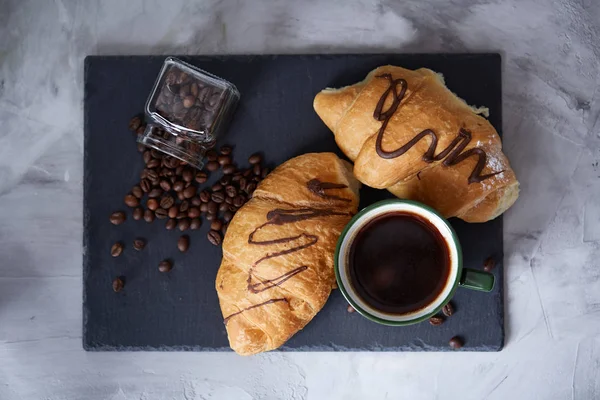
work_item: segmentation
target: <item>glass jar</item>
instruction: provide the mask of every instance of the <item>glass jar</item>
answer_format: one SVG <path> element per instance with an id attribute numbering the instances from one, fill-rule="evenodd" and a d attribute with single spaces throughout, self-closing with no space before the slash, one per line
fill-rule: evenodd
<path id="1" fill-rule="evenodd" d="M 200 169 L 203 164 L 204 153 L 215 145 L 217 138 L 222 135 L 233 114 L 240 97 L 237 88 L 229 82 L 175 58 L 169 56 L 165 61 L 146 103 L 145 110 L 148 123 L 145 133 L 139 138 L 139 142 L 187 162 Z"/>

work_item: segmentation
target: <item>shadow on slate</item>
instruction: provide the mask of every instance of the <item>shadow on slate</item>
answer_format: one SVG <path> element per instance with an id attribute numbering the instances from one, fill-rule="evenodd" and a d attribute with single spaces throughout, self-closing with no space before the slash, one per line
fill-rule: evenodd
<path id="1" fill-rule="evenodd" d="M 206 240 L 208 225 L 204 220 L 201 230 L 188 232 L 191 239 L 190 251 L 182 255 L 175 246 L 180 232 L 164 230 L 164 219 L 149 224 L 129 218 L 121 227 L 109 224 L 110 212 L 127 209 L 122 198 L 138 181 L 143 164 L 133 136 L 127 129 L 129 119 L 141 111 L 165 57 L 89 57 L 85 60 L 84 252 L 83 345 L 86 350 L 173 350 L 220 351 L 229 349 L 214 283 L 222 252 Z M 332 151 L 341 156 L 332 135 L 312 109 L 314 95 L 325 87 L 338 87 L 361 81 L 369 71 L 380 65 L 393 64 L 412 69 L 424 67 L 443 73 L 449 88 L 471 104 L 489 106 L 491 123 L 501 134 L 501 58 L 496 54 L 450 55 L 398 55 L 340 55 L 180 57 L 186 61 L 233 82 L 242 94 L 241 102 L 226 137 L 219 142 L 235 145 L 234 157 L 241 165 L 252 152 L 263 151 L 270 166 L 275 166 L 292 157 L 308 152 Z M 388 327 L 375 324 L 357 314 L 346 312 L 347 304 L 338 290 L 334 291 L 324 308 L 305 328 L 290 339 L 281 350 L 288 351 L 448 351 L 448 340 L 456 334 L 465 337 L 465 351 L 498 351 L 504 346 L 502 217 L 484 224 L 468 224 L 455 219 L 451 220 L 463 246 L 465 267 L 480 268 L 487 257 L 494 255 L 497 261 L 495 290 L 490 294 L 458 289 L 454 299 L 456 313 L 441 326 L 433 327 L 426 322 L 407 327 Z M 361 207 L 391 196 L 387 191 L 362 188 Z M 126 250 L 119 258 L 111 257 L 109 249 L 115 241 L 123 241 Z M 161 274 L 156 266 L 167 257 L 176 263 L 171 273 Z M 115 294 L 111 287 L 112 278 L 126 276 L 126 288 Z M 149 242 L 142 252 L 133 251 L 132 240 L 142 236 Z"/>

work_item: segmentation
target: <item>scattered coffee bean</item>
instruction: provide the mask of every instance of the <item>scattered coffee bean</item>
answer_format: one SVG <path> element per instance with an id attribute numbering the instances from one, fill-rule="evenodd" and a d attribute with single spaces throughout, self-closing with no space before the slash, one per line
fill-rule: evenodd
<path id="1" fill-rule="evenodd" d="M 160 166 L 161 165 L 161 161 L 153 158 L 147 164 L 147 168 L 152 169 L 154 169 Z M 149 173 L 149 178 L 151 174 L 152 173 Z"/>
<path id="2" fill-rule="evenodd" d="M 182 175 L 183 180 L 187 182 L 191 182 L 194 178 L 194 173 L 191 169 L 187 168 L 188 169 L 184 169 Z"/>
<path id="3" fill-rule="evenodd" d="M 207 219 L 205 220 L 211 221 L 215 219 L 216 217 L 216 215 L 215 214 L 207 213 L 205 217 Z"/>
<path id="4" fill-rule="evenodd" d="M 195 218 L 199 217 L 201 213 L 198 207 L 190 207 L 188 211 L 188 217 L 191 218 Z"/>
<path id="5" fill-rule="evenodd" d="M 195 180 L 196 182 L 201 184 L 206 182 L 208 179 L 208 177 L 206 173 L 201 171 L 196 173 Z"/>
<path id="6" fill-rule="evenodd" d="M 197 207 L 201 205 L 202 203 L 199 197 L 197 196 L 196 196 L 189 200 L 192 205 Z"/>
<path id="7" fill-rule="evenodd" d="M 143 153 L 146 149 L 145 145 L 141 144 L 142 143 L 138 143 L 137 146 L 137 148 L 138 152 Z"/>
<path id="8" fill-rule="evenodd" d="M 252 195 L 256 188 L 256 183 L 254 182 L 252 182 L 247 185 L 245 191 L 249 194 L 247 195 Z"/>
<path id="9" fill-rule="evenodd" d="M 222 229 L 221 227 L 221 231 L 223 235 L 224 236 L 225 236 L 228 228 L 228 224 L 223 224 Z"/>
<path id="10" fill-rule="evenodd" d="M 260 166 L 259 164 L 255 164 L 253 168 L 253 174 L 256 176 L 260 176 L 262 171 Z"/>
<path id="11" fill-rule="evenodd" d="M 139 220 L 143 218 L 143 214 L 144 212 L 142 208 L 138 207 L 139 208 L 134 209 L 133 214 L 133 219 L 135 220 Z"/>
<path id="12" fill-rule="evenodd" d="M 177 220 L 181 220 L 182 219 L 187 218 L 187 212 L 179 212 L 176 217 Z"/>
<path id="13" fill-rule="evenodd" d="M 190 220 L 186 218 L 182 218 L 184 219 L 180 219 L 178 223 L 178 229 L 182 232 L 187 230 L 190 226 Z"/>
<path id="14" fill-rule="evenodd" d="M 195 218 L 191 220 L 190 225 L 190 230 L 196 230 L 200 228 L 201 224 L 201 220 L 199 218 Z"/>
<path id="15" fill-rule="evenodd" d="M 222 240 L 220 232 L 214 230 L 210 230 L 207 235 L 207 237 L 210 243 L 216 246 L 218 246 L 220 245 Z"/>
<path id="16" fill-rule="evenodd" d="M 189 236 L 185 235 L 183 235 L 178 239 L 177 246 L 180 252 L 185 252 L 188 250 L 189 246 Z"/>
<path id="17" fill-rule="evenodd" d="M 116 242 L 118 243 L 113 244 L 111 248 L 111 253 L 112 257 L 117 257 L 121 255 L 124 247 L 122 243 L 120 242 Z"/>
<path id="18" fill-rule="evenodd" d="M 223 155 L 227 155 L 231 154 L 232 150 L 232 147 L 228 145 L 223 145 L 220 149 L 220 153 Z"/>
<path id="19" fill-rule="evenodd" d="M 163 190 L 160 188 L 154 188 L 148 193 L 148 197 L 151 198 L 156 198 L 160 197 L 163 193 Z"/>
<path id="20" fill-rule="evenodd" d="M 239 208 L 240 207 L 244 204 L 245 200 L 244 196 L 240 195 L 237 195 L 233 200 L 233 204 L 234 206 Z"/>
<path id="21" fill-rule="evenodd" d="M 153 211 L 149 210 L 145 210 L 144 215 L 144 220 L 149 223 L 153 222 L 155 218 Z"/>
<path id="22" fill-rule="evenodd" d="M 110 222 L 114 225 L 119 225 L 123 223 L 126 219 L 126 215 L 124 212 L 120 211 L 116 212 L 113 212 L 110 217 Z"/>
<path id="23" fill-rule="evenodd" d="M 220 212 L 224 212 L 228 210 L 229 210 L 229 205 L 225 202 L 219 204 L 219 210 Z"/>
<path id="24" fill-rule="evenodd" d="M 140 186 L 137 185 L 132 188 L 132 193 L 135 197 L 139 199 L 143 196 L 143 192 Z"/>
<path id="25" fill-rule="evenodd" d="M 249 168 L 245 170 L 244 170 L 242 175 L 247 178 L 251 176 L 253 172 L 252 169 L 253 168 Z"/>
<path id="26" fill-rule="evenodd" d="M 186 200 L 185 200 L 181 202 L 179 206 L 179 211 L 182 212 L 187 212 L 187 211 L 189 208 L 189 202 Z"/>
<path id="27" fill-rule="evenodd" d="M 188 199 L 192 198 L 196 193 L 197 189 L 195 186 L 188 186 L 183 192 L 185 198 Z"/>
<path id="28" fill-rule="evenodd" d="M 146 174 L 146 178 L 153 184 L 157 184 L 159 180 L 159 178 L 158 174 L 155 170 L 151 169 L 147 169 L 146 171 L 145 169 Z"/>
<path id="29" fill-rule="evenodd" d="M 177 220 L 173 219 L 169 219 L 166 224 L 165 227 L 167 230 L 173 230 L 177 225 Z"/>
<path id="30" fill-rule="evenodd" d="M 226 155 L 222 155 L 218 157 L 218 162 L 221 166 L 225 166 L 226 165 L 231 164 L 232 160 L 230 156 Z"/>
<path id="31" fill-rule="evenodd" d="M 233 213 L 230 211 L 225 211 L 223 215 L 223 218 L 226 223 L 227 223 L 231 221 L 233 217 Z"/>
<path id="32" fill-rule="evenodd" d="M 207 190 L 203 190 L 200 194 L 199 196 L 201 201 L 204 203 L 208 203 L 210 201 L 211 195 L 209 191 Z"/>
<path id="33" fill-rule="evenodd" d="M 219 163 L 216 161 L 209 161 L 206 165 L 207 170 L 213 172 L 219 169 Z"/>
<path id="34" fill-rule="evenodd" d="M 167 210 L 172 207 L 175 201 L 173 197 L 169 195 L 166 195 L 162 197 L 160 201 L 160 207 L 161 207 Z"/>
<path id="35" fill-rule="evenodd" d="M 171 261 L 167 260 L 163 260 L 162 263 L 161 261 L 158 268 L 160 272 L 165 273 L 171 271 L 172 267 L 172 265 Z"/>
<path id="36" fill-rule="evenodd" d="M 140 183 L 140 186 L 143 192 L 146 193 L 147 193 L 152 189 L 150 181 L 146 179 L 142 179 Z"/>
<path id="37" fill-rule="evenodd" d="M 225 202 L 225 203 L 229 205 L 233 204 L 233 198 L 231 197 L 226 197 Z"/>
<path id="38" fill-rule="evenodd" d="M 246 189 L 247 183 L 247 179 L 245 177 L 241 177 L 239 181 L 239 189 L 243 191 Z"/>
<path id="39" fill-rule="evenodd" d="M 163 159 L 164 156 L 162 152 L 158 151 L 159 150 L 152 148 L 154 149 L 150 149 L 151 156 L 156 159 Z"/>
<path id="40" fill-rule="evenodd" d="M 229 206 L 229 210 L 234 213 L 237 212 L 237 211 L 239 208 L 232 204 L 230 205 Z"/>
<path id="41" fill-rule="evenodd" d="M 140 117 L 139 116 L 135 116 L 130 120 L 128 128 L 133 132 L 137 131 L 138 128 L 142 125 L 142 121 Z"/>
<path id="42" fill-rule="evenodd" d="M 223 173 L 226 174 L 232 174 L 235 172 L 236 168 L 234 165 L 230 164 L 223 166 Z"/>
<path id="43" fill-rule="evenodd" d="M 179 191 L 181 192 L 177 192 L 177 197 L 180 201 L 184 201 L 185 199 L 185 195 L 184 197 L 183 191 Z"/>
<path id="44" fill-rule="evenodd" d="M 145 247 L 146 243 L 146 241 L 145 240 L 141 238 L 138 238 L 133 241 L 133 246 L 135 250 L 140 251 Z"/>
<path id="45" fill-rule="evenodd" d="M 211 229 L 217 231 L 221 230 L 223 224 L 221 220 L 217 218 L 212 221 L 210 227 Z"/>
<path id="46" fill-rule="evenodd" d="M 454 308 L 452 304 L 450 303 L 449 303 L 445 305 L 442 310 L 443 314 L 448 317 L 452 316 L 454 313 Z"/>
<path id="47" fill-rule="evenodd" d="M 350 305 L 348 305 L 347 310 L 348 313 L 354 313 L 355 311 L 355 309 Z"/>
<path id="48" fill-rule="evenodd" d="M 209 150 L 206 154 L 207 159 L 210 161 L 216 161 L 218 157 L 217 152 L 213 150 Z"/>
<path id="49" fill-rule="evenodd" d="M 124 280 L 120 277 L 118 277 L 114 279 L 112 283 L 112 287 L 114 292 L 120 292 L 124 287 Z"/>
<path id="50" fill-rule="evenodd" d="M 185 183 L 182 181 L 176 181 L 173 185 L 172 187 L 174 191 L 179 192 L 183 191 L 185 187 Z"/>
<path id="51" fill-rule="evenodd" d="M 224 186 L 229 185 L 231 182 L 232 176 L 230 175 L 223 175 L 219 181 L 220 184 Z"/>
<path id="52" fill-rule="evenodd" d="M 214 192 L 219 191 L 223 189 L 223 185 L 219 183 L 215 183 L 211 188 L 212 191 Z"/>
<path id="53" fill-rule="evenodd" d="M 159 184 L 163 191 L 164 190 L 166 192 L 170 191 L 172 187 L 171 183 L 167 180 L 161 180 Z"/>
<path id="54" fill-rule="evenodd" d="M 208 205 L 207 203 L 203 203 L 200 205 L 200 209 L 201 213 L 206 213 L 208 209 Z"/>
<path id="55" fill-rule="evenodd" d="M 213 192 L 211 196 L 211 200 L 218 204 L 223 203 L 225 199 L 225 196 L 223 192 L 221 191 L 216 191 L 218 192 Z"/>
<path id="56" fill-rule="evenodd" d="M 440 316 L 434 316 L 429 319 L 430 324 L 434 326 L 438 326 L 442 324 L 444 322 L 444 318 Z"/>
<path id="57" fill-rule="evenodd" d="M 248 162 L 252 165 L 254 165 L 259 163 L 262 161 L 262 157 L 259 153 L 255 153 L 249 157 Z"/>
<path id="58" fill-rule="evenodd" d="M 174 205 L 169 208 L 168 213 L 169 218 L 176 218 L 176 217 L 179 212 L 179 206 L 175 205 Z"/>
<path id="59" fill-rule="evenodd" d="M 218 204 L 213 201 L 210 201 L 208 204 L 207 212 L 210 214 L 214 214 L 213 215 L 217 213 L 218 206 L 216 205 Z"/>
<path id="60" fill-rule="evenodd" d="M 232 177 L 232 182 L 239 182 L 242 177 L 241 174 L 234 173 L 234 175 Z"/>
<path id="61" fill-rule="evenodd" d="M 227 187 L 226 185 L 225 191 L 228 197 L 235 197 L 238 193 L 237 189 L 232 185 L 228 185 Z"/>
<path id="62" fill-rule="evenodd" d="M 151 199 L 148 199 L 146 205 L 148 209 L 154 211 L 159 207 L 159 203 L 157 199 L 153 198 L 149 198 Z"/>
<path id="63" fill-rule="evenodd" d="M 270 169 L 265 167 L 262 171 L 261 176 L 262 180 L 263 179 L 269 174 L 270 170 Z"/>
<path id="64" fill-rule="evenodd" d="M 485 260 L 483 269 L 487 272 L 491 272 L 495 267 L 495 260 L 491 257 L 490 257 Z"/>
<path id="65" fill-rule="evenodd" d="M 158 208 L 155 212 L 155 214 L 156 218 L 160 219 L 164 219 L 168 217 L 168 210 L 167 210 L 163 208 Z"/>
<path id="66" fill-rule="evenodd" d="M 462 346 L 463 348 L 464 343 L 461 337 L 457 336 L 454 336 L 449 342 L 449 346 L 454 349 L 460 349 Z"/>
<path id="67" fill-rule="evenodd" d="M 148 150 L 143 153 L 143 160 L 146 165 L 151 161 L 152 157 L 150 150 Z"/>

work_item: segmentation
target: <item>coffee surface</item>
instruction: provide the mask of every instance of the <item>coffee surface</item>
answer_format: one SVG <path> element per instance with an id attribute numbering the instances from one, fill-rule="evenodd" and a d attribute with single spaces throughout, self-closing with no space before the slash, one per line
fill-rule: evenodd
<path id="1" fill-rule="evenodd" d="M 393 314 L 404 314 L 419 310 L 432 302 L 442 291 L 448 278 L 450 269 L 450 258 L 448 246 L 436 227 L 422 217 L 407 212 L 394 212 L 378 216 L 361 228 L 351 246 L 349 254 L 349 276 L 356 291 L 366 302 L 382 312 Z"/>

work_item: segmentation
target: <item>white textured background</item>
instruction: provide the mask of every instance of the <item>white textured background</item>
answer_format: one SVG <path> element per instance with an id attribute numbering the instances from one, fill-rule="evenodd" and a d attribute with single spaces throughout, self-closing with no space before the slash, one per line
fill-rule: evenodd
<path id="1" fill-rule="evenodd" d="M 147 1 L 0 0 L 0 311 L 0 399 L 446 399 L 599 399 L 600 395 L 600 1 L 591 0 L 322 1 Z M 506 214 L 507 346 L 501 353 L 468 354 L 404 353 L 272 353 L 245 359 L 232 354 L 172 353 L 85 353 L 81 347 L 82 133 L 83 59 L 88 54 L 158 54 L 382 52 L 438 52 L 501 51 L 504 59 L 504 118 L 505 148 L 523 186 L 520 201 Z"/>

